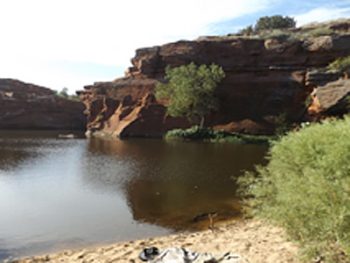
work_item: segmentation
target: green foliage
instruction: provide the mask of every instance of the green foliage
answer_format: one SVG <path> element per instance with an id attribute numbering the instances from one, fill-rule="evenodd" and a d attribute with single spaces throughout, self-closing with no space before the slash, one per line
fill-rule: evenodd
<path id="1" fill-rule="evenodd" d="M 238 32 L 240 35 L 249 36 L 254 35 L 255 31 L 254 33 L 254 29 L 252 25 L 251 25 L 247 26 L 248 27 L 242 29 Z"/>
<path id="2" fill-rule="evenodd" d="M 311 37 L 329 36 L 342 35 L 346 32 L 339 30 L 333 29 L 331 23 L 321 23 L 313 25 L 312 27 L 308 26 L 302 27 L 295 31 L 296 25 L 294 18 L 288 17 L 289 16 L 284 17 L 280 15 L 276 15 L 274 16 L 268 16 L 262 17 L 258 20 L 254 26 L 248 26 L 240 30 L 235 36 L 243 36 L 251 38 L 252 37 L 267 39 L 277 39 L 281 41 L 288 41 L 299 40 L 304 41 Z"/>
<path id="3" fill-rule="evenodd" d="M 276 128 L 275 129 L 275 134 L 278 136 L 282 136 L 286 134 L 292 129 L 292 125 L 290 121 L 289 122 L 288 117 L 286 113 L 282 113 L 275 117 L 274 123 Z"/>
<path id="4" fill-rule="evenodd" d="M 321 28 L 316 28 L 310 31 L 306 32 L 306 36 L 311 37 L 309 36 L 314 37 L 315 37 L 331 35 L 335 32 L 334 31 L 328 28 L 324 27 L 319 27 Z"/>
<path id="5" fill-rule="evenodd" d="M 223 69 L 219 66 L 213 64 L 209 66 L 205 65 L 196 66 L 193 62 L 191 64 L 173 68 L 166 68 L 166 83 L 159 83 L 156 88 L 156 97 L 159 99 L 169 99 L 169 104 L 167 108 L 167 113 L 172 117 L 184 116 L 192 120 L 201 119 L 201 124 L 203 123 L 205 115 L 218 109 L 218 102 L 214 95 L 215 89 L 225 76 Z"/>
<path id="6" fill-rule="evenodd" d="M 321 26 L 323 27 L 318 27 L 310 29 L 301 30 L 297 32 L 293 32 L 291 36 L 296 39 L 298 39 L 304 41 L 311 37 L 329 36 L 335 34 L 335 31 L 325 26 Z"/>
<path id="7" fill-rule="evenodd" d="M 309 126 L 302 129 L 298 132 L 292 132 L 274 144 L 269 153 L 269 164 L 265 167 L 257 167 L 257 174 L 248 173 L 240 181 L 243 191 L 248 198 L 247 207 L 253 214 L 273 221 L 284 227 L 292 238 L 300 242 L 306 260 L 315 257 L 323 258 L 322 262 L 350 262 L 350 256 L 350 156 L 350 116 L 342 120 L 335 120 Z"/>
<path id="8" fill-rule="evenodd" d="M 185 140 L 199 140 L 215 142 L 245 143 L 264 144 L 269 143 L 272 138 L 270 136 L 254 135 L 246 135 L 234 133 L 231 133 L 223 131 L 216 131 L 212 129 L 208 128 L 202 128 L 198 126 L 194 126 L 187 129 L 175 129 L 168 132 L 165 137 L 168 140 L 178 140 L 176 139 Z"/>
<path id="9" fill-rule="evenodd" d="M 64 87 L 61 91 L 56 91 L 56 95 L 63 98 L 74 101 L 80 101 L 80 100 L 79 96 L 75 95 L 69 95 L 68 92 L 68 88 Z"/>
<path id="10" fill-rule="evenodd" d="M 313 100 L 311 95 L 309 95 L 305 98 L 304 105 L 306 109 L 312 104 Z"/>
<path id="11" fill-rule="evenodd" d="M 69 97 L 68 92 L 68 88 L 64 87 L 62 90 L 57 93 L 57 95 L 64 98 L 68 98 Z"/>
<path id="12" fill-rule="evenodd" d="M 334 61 L 328 65 L 328 69 L 331 70 L 335 70 L 343 72 L 347 72 L 350 71 L 350 56 L 348 56 L 346 57 L 340 58 Z"/>
<path id="13" fill-rule="evenodd" d="M 166 136 L 164 137 L 167 139 L 179 139 L 198 140 L 212 139 L 216 136 L 215 135 L 213 130 L 208 128 L 202 128 L 198 126 L 193 126 L 193 127 L 186 129 L 175 129 L 167 132 Z"/>
<path id="14" fill-rule="evenodd" d="M 273 16 L 266 16 L 259 18 L 259 19 L 256 24 L 254 29 L 257 32 L 265 30 L 280 29 L 291 28 L 295 28 L 296 24 L 295 19 L 287 16 L 284 17 L 280 15 L 275 15 Z"/>
<path id="15" fill-rule="evenodd" d="M 295 39 L 294 35 L 290 32 L 284 31 L 280 29 L 273 29 L 275 30 L 267 31 L 260 32 L 259 36 L 265 39 L 276 39 L 280 41 L 287 41 Z"/>

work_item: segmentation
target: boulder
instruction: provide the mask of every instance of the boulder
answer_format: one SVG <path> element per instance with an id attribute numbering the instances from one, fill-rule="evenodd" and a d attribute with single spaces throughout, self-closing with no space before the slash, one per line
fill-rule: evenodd
<path id="1" fill-rule="evenodd" d="M 313 99 L 311 104 L 308 110 L 311 115 L 319 114 L 321 113 L 325 115 L 333 115 L 340 116 L 350 112 L 350 79 L 341 79 L 340 80 L 334 81 L 327 84 L 319 87 L 315 89 L 311 96 Z"/>

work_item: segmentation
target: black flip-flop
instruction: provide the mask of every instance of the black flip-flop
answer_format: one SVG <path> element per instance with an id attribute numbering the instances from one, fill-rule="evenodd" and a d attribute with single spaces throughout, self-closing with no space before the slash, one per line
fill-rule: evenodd
<path id="1" fill-rule="evenodd" d="M 139 255 L 139 259 L 146 262 L 147 261 L 153 260 L 154 258 L 160 254 L 159 249 L 156 247 L 151 247 L 149 248 L 145 248 Z"/>

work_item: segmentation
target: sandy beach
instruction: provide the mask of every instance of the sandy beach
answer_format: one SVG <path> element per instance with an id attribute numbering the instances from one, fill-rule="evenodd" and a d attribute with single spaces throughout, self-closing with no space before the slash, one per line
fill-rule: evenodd
<path id="1" fill-rule="evenodd" d="M 215 225 L 215 229 L 189 233 L 181 233 L 168 236 L 147 239 L 134 241 L 122 242 L 105 246 L 87 248 L 76 250 L 67 250 L 52 254 L 38 256 L 12 261 L 18 263 L 41 262 L 79 262 L 83 263 L 94 262 L 126 262 L 130 263 L 135 262 L 143 262 L 137 258 L 139 254 L 145 247 L 155 246 L 160 249 L 164 249 L 170 247 L 183 247 L 189 250 L 203 253 L 208 251 L 214 255 L 221 255 L 229 251 L 239 254 L 251 263 L 295 263 L 299 262 L 297 255 L 298 249 L 296 245 L 288 241 L 283 230 L 257 220 L 247 220 L 245 221 L 228 222 Z"/>

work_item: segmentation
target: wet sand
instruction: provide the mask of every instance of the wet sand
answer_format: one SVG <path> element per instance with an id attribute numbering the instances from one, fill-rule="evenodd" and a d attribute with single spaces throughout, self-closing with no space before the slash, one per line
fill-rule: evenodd
<path id="1" fill-rule="evenodd" d="M 134 241 L 122 242 L 104 246 L 87 248 L 76 250 L 67 250 L 57 253 L 16 260 L 11 262 L 25 263 L 32 262 L 79 262 L 83 263 L 94 262 L 126 262 L 130 263 L 135 262 L 143 262 L 137 258 L 139 254 L 145 247 L 155 246 L 160 249 L 164 249 L 170 247 L 183 247 L 189 250 L 199 252 L 209 252 L 218 256 L 230 251 L 239 254 L 251 263 L 299 263 L 297 256 L 298 249 L 296 245 L 288 241 L 283 230 L 258 220 L 248 220 L 236 222 L 228 222 L 220 224 L 216 224 L 213 230 L 208 230 L 190 233 L 181 233 L 168 236 L 147 239 Z"/>

